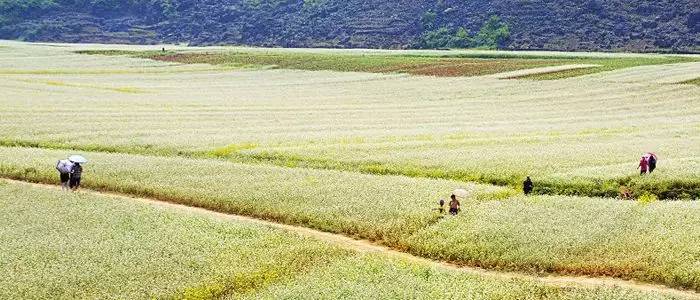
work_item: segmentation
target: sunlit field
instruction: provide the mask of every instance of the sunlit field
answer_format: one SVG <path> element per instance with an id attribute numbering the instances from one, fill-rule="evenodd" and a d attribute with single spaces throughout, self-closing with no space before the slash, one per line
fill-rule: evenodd
<path id="1" fill-rule="evenodd" d="M 556 287 L 533 280 L 500 278 L 495 276 L 480 276 L 377 254 L 366 254 L 343 249 L 315 240 L 279 230 L 180 211 L 154 207 L 148 204 L 120 198 L 82 194 L 61 194 L 54 191 L 2 182 L 0 186 L 0 246 L 2 262 L 0 269 L 4 276 L 0 277 L 0 297 L 8 299 L 85 298 L 115 299 L 134 298 L 175 298 L 198 299 L 231 298 L 271 299 L 275 298 L 318 299 L 344 298 L 349 296 L 394 298 L 399 297 L 425 298 L 450 296 L 458 298 L 515 299 L 531 298 L 535 295 L 552 299 L 625 299 L 632 297 L 639 299 L 684 299 L 654 292 L 642 292 L 618 288 Z"/>
<path id="2" fill-rule="evenodd" d="M 90 176 L 85 179 L 84 186 L 94 189 L 132 194 L 200 207 L 222 212 L 247 215 L 289 224 L 295 224 L 375 241 L 420 255 L 465 265 L 533 272 L 550 272 L 570 274 L 610 276 L 635 279 L 700 290 L 699 241 L 700 207 L 696 201 L 659 202 L 648 205 L 610 199 L 565 197 L 510 198 L 514 192 L 500 187 L 400 176 L 376 176 L 345 172 L 230 163 L 225 161 L 94 153 L 83 153 L 93 159 Z M 0 147 L 0 156 L 17 158 L 0 162 L 0 173 L 7 177 L 28 181 L 49 183 L 55 180 L 55 171 L 44 166 L 54 158 L 69 155 L 66 151 Z M 459 218 L 445 217 L 436 212 L 438 198 L 446 199 L 456 186 L 469 192 L 468 198 L 462 200 L 463 212 Z M 181 171 L 182 165 L 193 166 L 185 172 Z"/>
<path id="3" fill-rule="evenodd" d="M 56 160 L 80 153 L 90 160 L 84 167 L 83 187 L 92 192 L 73 194 L 0 182 L 0 273 L 21 269 L 0 279 L 2 298 L 366 298 L 381 294 L 382 298 L 593 299 L 655 299 L 669 296 L 648 290 L 629 290 L 617 287 L 551 285 L 536 280 L 495 278 L 374 253 L 358 254 L 341 246 L 258 225 L 216 220 L 93 193 L 99 191 L 149 198 L 327 232 L 375 243 L 424 259 L 529 276 L 584 276 L 623 279 L 696 293 L 700 290 L 700 90 L 700 55 L 521 52 L 473 50 L 431 51 L 356 50 L 42 44 L 0 41 L 0 178 L 57 185 Z M 463 209 L 457 217 L 438 213 L 438 199 L 447 199 L 458 188 Z M 656 172 L 641 177 L 637 168 L 641 154 L 654 151 L 660 158 Z M 522 181 L 531 175 L 535 195 L 523 196 Z M 630 191 L 631 200 L 620 200 L 621 191 Z"/>
<path id="4" fill-rule="evenodd" d="M 0 62 L 4 105 L 0 110 L 0 138 L 4 144 L 139 153 L 193 154 L 202 153 L 248 162 L 262 162 L 286 165 L 474 181 L 502 185 L 517 185 L 525 175 L 532 175 L 541 193 L 615 197 L 620 185 L 630 185 L 635 192 L 652 192 L 663 198 L 697 198 L 700 192 L 697 154 L 700 149 L 700 92 L 697 85 L 682 83 L 700 77 L 700 62 L 643 66 L 558 80 L 502 80 L 493 76 L 441 78 L 392 73 L 386 74 L 235 67 L 235 65 L 181 64 L 119 56 L 73 54 L 75 50 L 98 46 L 47 47 L 9 43 Z M 661 156 L 660 167 L 652 180 L 638 183 L 635 168 L 640 155 L 651 150 Z M 630 60 L 637 56 L 619 55 L 619 59 Z M 62 118 L 70 118 L 72 122 L 55 122 Z M 617 56 L 599 55 L 609 60 Z"/>
<path id="5" fill-rule="evenodd" d="M 146 298 L 173 297 L 211 293 L 215 295 L 255 289 L 274 280 L 326 264 L 334 258 L 348 256 L 345 252 L 330 245 L 258 226 L 219 221 L 214 219 L 164 211 L 146 205 L 114 198 L 59 193 L 41 189 L 4 184 L 0 185 L 0 242 L 2 262 L 0 270 L 4 275 L 0 277 L 0 299 L 89 298 Z"/>

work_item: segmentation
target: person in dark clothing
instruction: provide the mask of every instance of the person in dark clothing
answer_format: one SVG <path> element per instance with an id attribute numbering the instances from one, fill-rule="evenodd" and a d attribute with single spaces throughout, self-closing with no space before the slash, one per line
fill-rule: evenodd
<path id="1" fill-rule="evenodd" d="M 656 157 L 653 155 L 651 155 L 648 160 L 648 167 L 649 173 L 651 173 L 655 170 L 657 161 Z"/>
<path id="2" fill-rule="evenodd" d="M 62 190 L 68 190 L 69 188 L 69 184 L 70 172 L 72 168 L 73 164 L 73 163 L 66 159 L 64 160 L 60 160 L 57 162 L 56 169 L 58 170 L 60 177 L 61 186 Z"/>
<path id="3" fill-rule="evenodd" d="M 438 211 L 441 215 L 442 213 L 443 215 L 444 211 L 445 200 L 441 199 L 439 201 L 439 206 Z"/>
<path id="4" fill-rule="evenodd" d="M 451 195 L 451 200 L 449 204 L 450 208 L 449 211 L 451 215 L 456 216 L 458 213 L 460 209 L 460 202 L 456 199 L 456 195 L 452 194 L 454 195 Z"/>
<path id="5" fill-rule="evenodd" d="M 77 190 L 80 186 L 82 171 L 83 171 L 82 167 L 78 162 L 74 163 L 71 170 L 70 175 L 69 185 L 72 190 Z"/>
<path id="6" fill-rule="evenodd" d="M 529 175 L 523 183 L 523 191 L 525 195 L 529 195 L 532 192 L 534 185 Z"/>

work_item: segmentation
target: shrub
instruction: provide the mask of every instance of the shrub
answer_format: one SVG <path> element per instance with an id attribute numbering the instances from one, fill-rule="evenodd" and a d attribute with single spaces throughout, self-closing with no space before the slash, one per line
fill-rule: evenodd
<path id="1" fill-rule="evenodd" d="M 637 198 L 637 201 L 641 204 L 649 204 L 658 201 L 658 197 L 656 195 L 648 193 L 645 193 L 643 194 Z"/>

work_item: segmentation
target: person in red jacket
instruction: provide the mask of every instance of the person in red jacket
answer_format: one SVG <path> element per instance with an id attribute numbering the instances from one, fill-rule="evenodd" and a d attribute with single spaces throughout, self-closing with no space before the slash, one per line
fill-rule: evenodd
<path id="1" fill-rule="evenodd" d="M 639 170 L 640 168 L 640 175 L 643 175 L 647 173 L 649 164 L 647 158 L 643 156 L 640 161 L 638 168 Z"/>

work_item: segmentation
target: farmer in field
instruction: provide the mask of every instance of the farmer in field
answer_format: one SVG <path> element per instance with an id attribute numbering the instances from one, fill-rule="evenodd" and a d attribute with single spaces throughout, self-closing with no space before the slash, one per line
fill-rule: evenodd
<path id="1" fill-rule="evenodd" d="M 656 169 L 657 159 L 655 154 L 651 153 L 649 153 L 648 166 L 649 170 L 649 174 L 650 174 Z"/>
<path id="2" fill-rule="evenodd" d="M 646 156 L 642 156 L 638 166 L 638 169 L 640 169 L 640 175 L 643 175 L 647 173 L 648 171 L 649 162 L 648 161 Z"/>
<path id="3" fill-rule="evenodd" d="M 67 190 L 69 189 L 69 185 L 70 173 L 73 166 L 73 164 L 70 160 L 66 159 L 62 160 L 57 161 L 56 170 L 59 172 L 61 185 L 62 190 Z"/>
<path id="4" fill-rule="evenodd" d="M 451 215 L 456 216 L 458 213 L 460 209 L 460 202 L 457 200 L 456 195 L 452 194 L 451 196 L 451 200 L 449 204 L 450 207 L 449 212 Z"/>
<path id="5" fill-rule="evenodd" d="M 69 188 L 73 190 L 77 190 L 80 186 L 83 169 L 81 164 L 87 163 L 87 159 L 82 156 L 78 155 L 73 155 L 69 157 L 69 161 L 73 164 L 70 171 Z"/>
<path id="6" fill-rule="evenodd" d="M 525 195 L 529 195 L 532 192 L 534 185 L 529 175 L 523 183 L 523 191 Z"/>
<path id="7" fill-rule="evenodd" d="M 82 173 L 83 170 L 81 164 L 76 162 L 73 165 L 70 173 L 69 186 L 72 190 L 77 190 L 80 186 L 81 179 Z"/>

